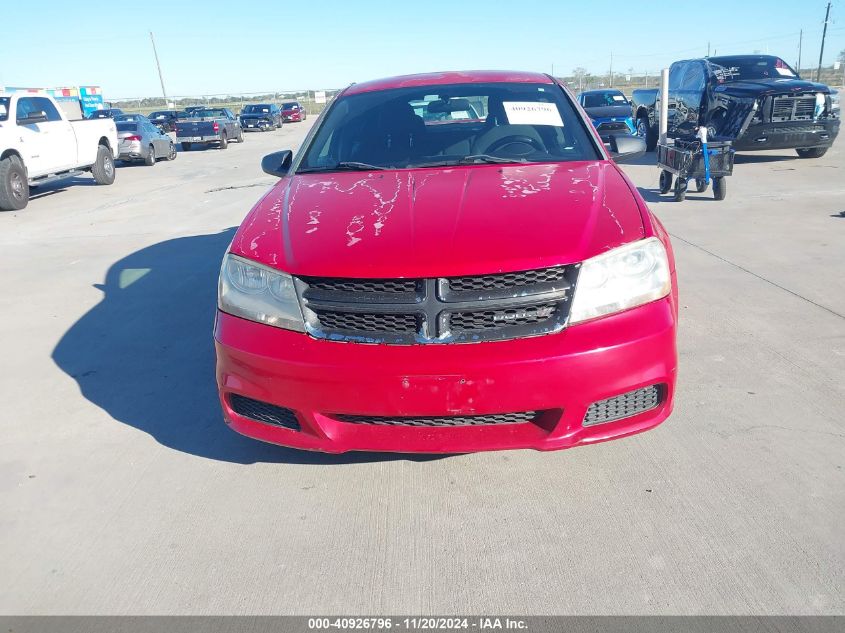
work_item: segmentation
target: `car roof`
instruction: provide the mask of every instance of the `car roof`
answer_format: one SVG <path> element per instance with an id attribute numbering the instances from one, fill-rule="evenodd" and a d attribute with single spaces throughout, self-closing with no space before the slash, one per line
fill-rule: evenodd
<path id="1" fill-rule="evenodd" d="M 452 71 L 406 75 L 384 78 L 351 85 L 344 93 L 345 95 L 409 87 L 423 87 L 431 85 L 436 85 L 466 83 L 536 83 L 553 84 L 552 79 L 547 75 L 541 73 L 517 71 L 486 71 Z"/>

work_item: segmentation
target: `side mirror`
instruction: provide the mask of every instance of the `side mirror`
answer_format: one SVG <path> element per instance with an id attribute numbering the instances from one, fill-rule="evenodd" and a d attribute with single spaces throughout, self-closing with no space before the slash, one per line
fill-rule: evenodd
<path id="1" fill-rule="evenodd" d="M 17 119 L 17 123 L 20 125 L 24 125 L 35 124 L 48 121 L 48 117 L 44 111 L 31 111 L 26 117 Z"/>
<path id="2" fill-rule="evenodd" d="M 627 162 L 643 156 L 646 151 L 646 140 L 637 136 L 621 135 L 616 136 L 611 136 L 609 144 L 612 160 L 618 163 Z"/>
<path id="3" fill-rule="evenodd" d="M 280 178 L 286 176 L 292 163 L 293 154 L 291 150 L 282 150 L 264 156 L 261 162 L 262 170 L 266 173 Z"/>

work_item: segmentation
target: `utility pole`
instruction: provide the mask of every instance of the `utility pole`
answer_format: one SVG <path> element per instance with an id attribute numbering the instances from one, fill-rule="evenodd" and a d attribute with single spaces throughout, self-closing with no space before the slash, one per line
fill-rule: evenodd
<path id="1" fill-rule="evenodd" d="M 709 59 L 710 55 L 710 41 L 708 41 L 707 46 L 707 56 Z"/>
<path id="2" fill-rule="evenodd" d="M 830 0 L 827 5 L 822 38 L 821 43 L 819 58 L 816 79 L 818 83 L 820 80 L 820 76 L 822 64 L 822 60 L 826 35 L 826 32 L 829 18 L 829 14 L 831 6 Z"/>
<path id="3" fill-rule="evenodd" d="M 802 46 L 803 36 L 803 29 L 801 29 L 799 33 L 798 57 L 798 60 L 796 69 L 800 76 L 801 70 Z"/>
<path id="4" fill-rule="evenodd" d="M 612 88 L 613 86 L 613 54 L 611 51 L 610 55 L 610 59 L 609 80 L 609 87 Z"/>
<path id="5" fill-rule="evenodd" d="M 161 86 L 162 91 L 165 102 L 165 107 L 167 107 L 167 96 L 163 80 L 160 64 L 152 31 L 150 31 L 150 36 L 155 58 L 156 64 Z"/>

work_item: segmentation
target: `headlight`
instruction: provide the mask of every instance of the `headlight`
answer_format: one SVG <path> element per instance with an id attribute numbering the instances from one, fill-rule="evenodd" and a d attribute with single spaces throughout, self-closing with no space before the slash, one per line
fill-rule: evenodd
<path id="1" fill-rule="evenodd" d="M 291 276 L 232 254 L 227 254 L 224 259 L 220 274 L 218 290 L 218 306 L 221 311 L 250 320 L 289 330 L 304 332 L 305 327 L 298 299 Z"/>
<path id="2" fill-rule="evenodd" d="M 655 237 L 622 246 L 583 262 L 579 272 L 569 322 L 573 324 L 624 310 L 662 298 L 669 294 L 671 287 L 668 259 L 664 245 Z"/>

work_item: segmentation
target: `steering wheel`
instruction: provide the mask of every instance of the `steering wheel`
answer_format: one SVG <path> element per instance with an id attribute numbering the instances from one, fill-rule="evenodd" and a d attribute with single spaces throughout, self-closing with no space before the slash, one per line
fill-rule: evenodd
<path id="1" fill-rule="evenodd" d="M 527 135 L 509 135 L 496 140 L 487 147 L 486 153 L 492 153 L 507 147 L 517 145 L 521 145 L 529 147 L 527 151 L 506 151 L 505 153 L 515 156 L 525 156 L 535 151 L 543 152 L 547 151 L 540 141 Z"/>

